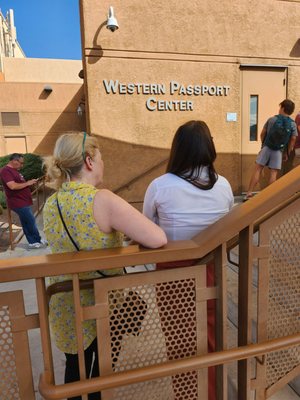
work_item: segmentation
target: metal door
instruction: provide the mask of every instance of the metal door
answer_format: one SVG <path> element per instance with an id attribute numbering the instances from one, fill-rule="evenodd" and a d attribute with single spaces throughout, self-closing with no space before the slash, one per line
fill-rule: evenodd
<path id="1" fill-rule="evenodd" d="M 279 109 L 279 103 L 286 98 L 287 69 L 284 67 L 260 67 L 242 66 L 242 121 L 241 125 L 242 133 L 241 141 L 242 191 L 246 191 L 248 186 L 255 162 L 256 156 L 261 147 L 260 134 L 267 119 L 272 116 L 277 114 Z M 265 172 L 258 186 L 255 190 L 260 190 L 265 186 L 267 177 Z"/>
<path id="2" fill-rule="evenodd" d="M 19 153 L 23 154 L 27 153 L 27 144 L 26 137 L 24 136 L 5 136 L 4 141 L 5 139 L 6 154 Z"/>

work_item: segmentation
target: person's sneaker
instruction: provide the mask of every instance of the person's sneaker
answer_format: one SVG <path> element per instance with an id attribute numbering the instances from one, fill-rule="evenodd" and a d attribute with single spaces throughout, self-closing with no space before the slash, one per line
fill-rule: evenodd
<path id="1" fill-rule="evenodd" d="M 29 249 L 38 249 L 43 247 L 43 244 L 38 242 L 34 243 L 32 243 L 28 244 Z"/>
<path id="2" fill-rule="evenodd" d="M 48 246 L 48 241 L 45 239 L 41 238 L 40 243 L 45 246 Z"/>

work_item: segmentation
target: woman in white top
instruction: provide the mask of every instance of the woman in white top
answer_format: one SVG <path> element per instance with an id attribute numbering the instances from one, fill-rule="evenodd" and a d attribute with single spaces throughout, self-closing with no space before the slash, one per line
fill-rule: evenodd
<path id="1" fill-rule="evenodd" d="M 216 150 L 208 127 L 204 121 L 189 121 L 178 128 L 173 140 L 170 156 L 165 174 L 152 181 L 147 190 L 145 195 L 143 213 L 150 219 L 158 224 L 166 233 L 168 240 L 189 240 L 223 216 L 232 208 L 234 201 L 231 186 L 225 178 L 217 174 L 214 167 L 214 162 L 216 158 Z M 208 300 L 208 351 L 215 351 L 215 300 Z M 209 400 L 215 400 L 215 377 L 214 368 L 209 368 Z M 178 267 L 194 265 L 195 259 L 177 262 L 157 264 L 157 268 Z M 210 263 L 207 267 L 207 286 L 214 286 L 214 265 Z M 173 386 L 176 398 L 176 388 L 175 377 L 173 377 Z M 162 325 L 162 329 L 166 333 L 169 327 Z M 169 335 L 165 339 L 168 348 Z M 159 289 L 156 294 L 159 298 Z"/>
<path id="2" fill-rule="evenodd" d="M 217 174 L 213 164 L 216 158 L 215 147 L 208 127 L 204 121 L 190 121 L 178 128 L 174 137 L 166 173 L 150 183 L 145 195 L 143 213 L 150 219 L 158 224 L 166 233 L 168 240 L 186 240 L 190 239 L 223 216 L 232 208 L 234 201 L 230 184 L 225 178 Z"/>

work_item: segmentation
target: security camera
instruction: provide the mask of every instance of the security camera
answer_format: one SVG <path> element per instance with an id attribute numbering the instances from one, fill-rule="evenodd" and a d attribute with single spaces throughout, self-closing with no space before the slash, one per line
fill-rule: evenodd
<path id="1" fill-rule="evenodd" d="M 111 5 L 109 8 L 108 20 L 107 21 L 106 27 L 112 32 L 116 31 L 119 27 L 117 20 L 114 15 L 113 7 Z"/>
<path id="2" fill-rule="evenodd" d="M 107 25 L 107 29 L 108 29 L 112 32 L 116 31 L 118 28 L 118 26 L 114 24 L 109 23 L 111 24 Z"/>

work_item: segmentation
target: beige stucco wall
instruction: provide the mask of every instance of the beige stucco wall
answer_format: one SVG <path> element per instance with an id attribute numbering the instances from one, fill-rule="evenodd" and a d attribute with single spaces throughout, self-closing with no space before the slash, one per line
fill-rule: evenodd
<path id="1" fill-rule="evenodd" d="M 35 82 L 72 83 L 82 84 L 82 80 L 78 76 L 79 71 L 82 69 L 82 60 L 67 60 L 45 59 L 23 58 L 13 58 L 3 57 L 3 74 L 4 72 L 6 82 L 30 82 L 37 83 Z"/>
<path id="2" fill-rule="evenodd" d="M 91 131 L 113 139 L 122 139 L 126 142 L 165 148 L 169 148 L 171 140 L 176 128 L 181 124 L 190 119 L 205 119 L 213 113 L 216 117 L 210 123 L 211 131 L 218 136 L 218 132 L 223 132 L 222 139 L 222 151 L 228 151 L 237 146 L 236 137 L 237 124 L 226 122 L 226 111 L 239 112 L 239 96 L 235 89 L 239 87 L 239 70 L 228 64 L 205 64 L 198 62 L 178 60 L 167 62 L 163 60 L 142 60 L 121 59 L 117 61 L 113 59 L 103 58 L 99 63 L 87 66 L 87 73 L 89 85 L 89 95 Z M 110 79 L 119 81 L 125 84 L 131 83 L 165 84 L 166 94 L 120 94 L 106 93 L 103 80 L 109 81 Z M 228 95 L 212 96 L 208 94 L 196 96 L 190 95 L 179 95 L 177 90 L 172 96 L 170 92 L 170 85 L 172 81 L 184 86 L 191 85 L 208 85 L 229 86 Z M 149 111 L 146 106 L 146 102 L 153 97 L 158 101 L 175 101 L 193 102 L 193 111 Z M 210 74 L 212 68 L 215 75 Z M 156 106 L 151 102 L 151 108 Z"/>
<path id="3" fill-rule="evenodd" d="M 83 0 L 85 47 L 93 48 L 98 45 L 105 49 L 120 49 L 124 50 L 202 54 L 222 56 L 248 57 L 287 58 L 299 37 L 299 29 L 300 7 L 296 2 L 269 0 L 262 1 L 258 0 L 225 0 L 221 2 L 205 0 L 188 0 L 184 1 L 172 0 L 167 1 L 149 0 L 127 0 L 125 5 L 122 0 L 116 0 L 112 3 L 107 0 Z M 99 30 L 101 23 L 105 23 L 109 5 L 113 5 L 121 29 L 113 35 L 104 28 Z"/>
<path id="4" fill-rule="evenodd" d="M 24 136 L 26 137 L 28 152 L 35 152 L 39 154 L 48 154 L 52 151 L 53 145 L 58 135 L 63 132 L 81 129 L 82 130 L 84 126 L 83 121 L 77 114 L 77 107 L 83 95 L 82 85 L 70 84 L 50 84 L 53 90 L 48 96 L 44 91 L 44 84 L 23 83 L 0 83 L 0 108 L 1 112 L 19 112 L 20 126 L 4 126 L 0 123 L 0 140 L 2 140 L 1 155 L 5 155 L 5 137 Z"/>
<path id="5" fill-rule="evenodd" d="M 300 110 L 300 64 L 298 61 L 297 65 L 295 62 L 295 65 L 291 65 L 288 70 L 288 93 L 290 98 L 294 101 L 296 105 L 296 109 L 294 115 L 292 116 L 295 116 Z M 300 5 L 299 3 L 299 7 L 300 9 Z M 299 56 L 300 58 L 300 54 L 299 52 Z"/>
<path id="6" fill-rule="evenodd" d="M 240 64 L 283 65 L 288 68 L 288 84 L 287 95 L 293 99 L 300 109 L 299 84 L 300 50 L 298 28 L 300 17 L 300 3 L 272 0 L 265 1 L 225 0 L 222 5 L 218 2 L 191 0 L 183 2 L 172 0 L 165 2 L 154 0 L 127 0 L 126 5 L 120 0 L 113 2 L 114 9 L 120 28 L 113 33 L 106 29 L 106 19 L 110 2 L 105 0 L 81 0 L 81 17 L 87 99 L 87 114 L 90 131 L 98 135 L 103 144 L 104 158 L 108 164 L 106 171 L 107 185 L 113 189 L 119 188 L 127 182 L 134 180 L 129 189 L 121 188 L 124 197 L 141 201 L 145 187 L 152 177 L 163 171 L 163 167 L 156 169 L 155 165 L 166 157 L 176 128 L 182 123 L 190 119 L 204 119 L 211 129 L 218 153 L 217 169 L 230 180 L 236 194 L 241 190 L 241 100 L 242 92 Z M 145 105 L 151 94 L 107 94 L 103 84 L 103 79 L 129 83 L 163 83 L 168 93 L 152 96 L 164 100 L 187 100 L 193 102 L 193 111 L 148 111 Z M 170 95 L 168 88 L 172 79 L 184 85 L 226 85 L 231 86 L 227 96 L 186 96 Z M 237 120 L 232 122 L 227 121 L 227 113 L 236 113 Z M 117 159 L 110 159 L 110 154 L 117 154 Z M 146 173 L 151 167 L 155 168 L 147 175 Z M 274 105 L 274 114 L 279 105 Z"/>
<path id="7" fill-rule="evenodd" d="M 109 162 L 106 176 L 108 185 L 114 190 L 139 174 L 142 174 L 158 162 L 157 155 L 162 153 L 162 159 L 166 158 L 175 132 L 179 125 L 191 119 L 202 119 L 207 121 L 214 137 L 222 169 L 229 177 L 233 174 L 235 182 L 239 181 L 240 168 L 236 168 L 239 162 L 237 156 L 226 157 L 226 163 L 222 161 L 223 157 L 232 152 L 239 153 L 239 136 L 240 122 L 226 122 L 226 112 L 239 113 L 240 108 L 239 95 L 239 67 L 228 64 L 215 63 L 208 65 L 196 61 L 179 59 L 167 62 L 163 60 L 125 59 L 118 59 L 102 58 L 100 63 L 88 64 L 86 70 L 89 88 L 88 94 L 89 104 L 90 128 L 91 132 L 110 140 L 110 148 L 104 154 L 104 158 Z M 130 82 L 139 83 L 161 83 L 165 85 L 166 94 L 157 95 L 141 94 L 106 94 L 104 87 L 103 80 L 117 79 L 125 84 Z M 170 83 L 172 79 L 184 86 L 202 84 L 225 86 L 229 86 L 228 95 L 218 96 L 203 95 L 197 96 L 170 94 Z M 158 100 L 174 101 L 175 100 L 188 101 L 193 103 L 193 111 L 149 111 L 146 106 L 146 101 L 153 97 Z M 113 162 L 109 161 L 113 147 L 117 148 L 118 158 L 113 158 Z M 141 148 L 148 148 L 147 157 L 141 153 Z M 125 146 L 126 143 L 135 145 L 135 147 Z M 134 197 L 132 192 L 127 194 L 130 198 Z M 146 186 L 148 178 L 143 178 Z M 210 75 L 213 69 L 214 75 Z"/>
<path id="8" fill-rule="evenodd" d="M 77 116 L 77 108 L 80 102 L 84 97 L 82 80 L 77 76 L 82 66 L 81 61 L 77 61 L 4 58 L 4 80 L 0 82 L 0 112 L 18 112 L 20 125 L 4 126 L 0 117 L 0 156 L 7 153 L 7 141 L 11 142 L 9 148 L 13 148 L 11 139 L 26 141 L 28 151 L 43 155 L 51 153 L 55 142 L 58 136 L 66 131 L 81 130 L 85 129 L 85 118 Z M 45 86 L 50 86 L 53 90 L 48 93 L 44 90 Z"/>

